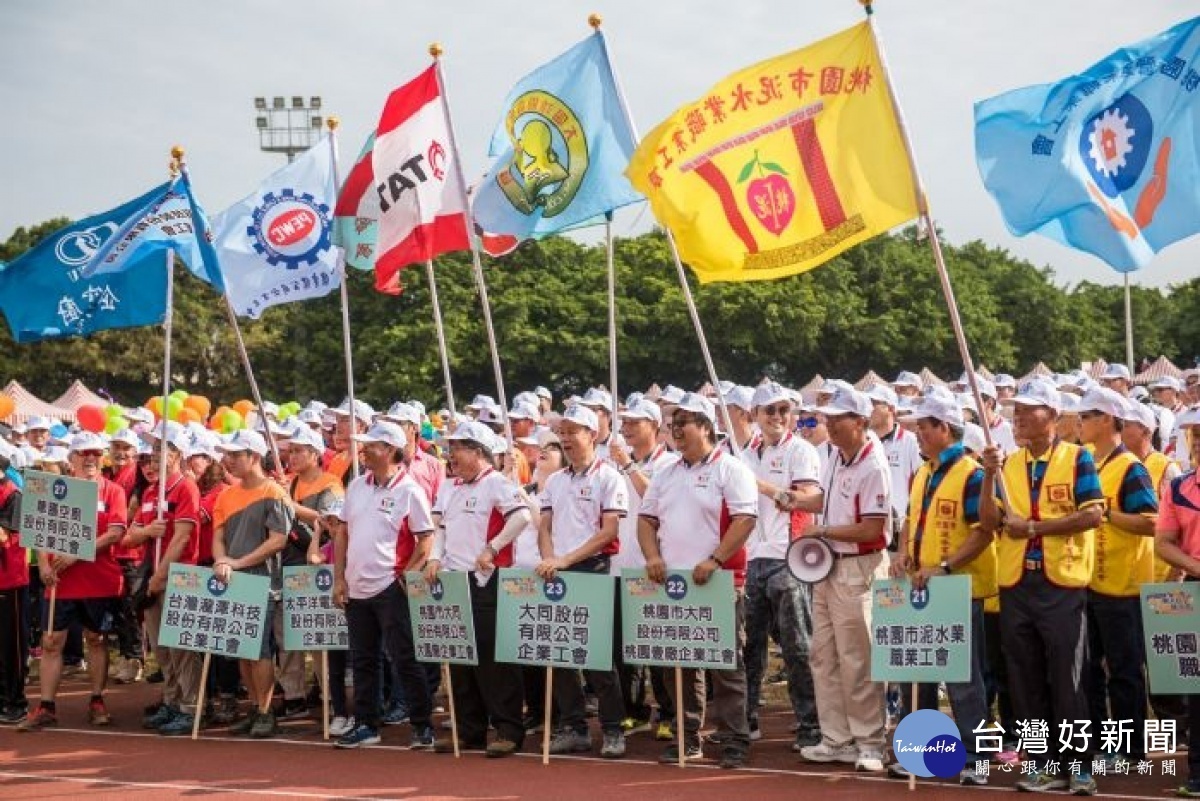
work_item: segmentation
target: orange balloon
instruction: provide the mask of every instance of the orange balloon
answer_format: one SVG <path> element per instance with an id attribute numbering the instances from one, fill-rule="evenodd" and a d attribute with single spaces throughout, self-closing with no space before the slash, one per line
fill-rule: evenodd
<path id="1" fill-rule="evenodd" d="M 156 417 L 161 417 L 162 411 L 162 396 L 151 396 L 143 407 L 148 409 L 154 413 Z"/>
<path id="2" fill-rule="evenodd" d="M 255 406 L 251 401 L 243 399 L 233 404 L 232 409 L 240 414 L 244 419 L 251 411 L 255 410 Z"/>
<path id="3" fill-rule="evenodd" d="M 6 418 L 12 414 L 15 408 L 15 403 L 11 397 L 7 395 L 0 394 L 0 419 Z"/>
<path id="4" fill-rule="evenodd" d="M 211 411 L 211 402 L 205 397 L 197 395 L 190 395 L 184 401 L 184 407 L 195 412 L 198 416 L 197 420 L 202 420 L 208 417 Z"/>
<path id="5" fill-rule="evenodd" d="M 178 421 L 184 424 L 195 422 L 199 423 L 203 420 L 201 416 L 195 409 L 184 406 L 184 408 L 180 410 Z"/>

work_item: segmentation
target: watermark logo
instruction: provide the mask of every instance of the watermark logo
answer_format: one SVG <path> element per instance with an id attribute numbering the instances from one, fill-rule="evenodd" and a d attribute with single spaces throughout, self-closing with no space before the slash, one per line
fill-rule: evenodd
<path id="1" fill-rule="evenodd" d="M 893 738 L 893 749 L 897 759 L 903 767 L 916 776 L 947 778 L 958 776 L 966 764 L 966 749 L 959 735 L 958 727 L 950 717 L 936 710 L 920 710 L 906 716 L 900 721 Z"/>

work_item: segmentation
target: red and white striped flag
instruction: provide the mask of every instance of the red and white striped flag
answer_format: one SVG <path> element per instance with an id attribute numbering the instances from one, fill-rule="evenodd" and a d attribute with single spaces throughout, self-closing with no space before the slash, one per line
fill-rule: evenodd
<path id="1" fill-rule="evenodd" d="M 390 94 L 377 127 L 372 155 L 373 189 L 379 200 L 378 234 L 375 264 L 377 288 L 383 291 L 398 284 L 398 272 L 409 264 L 426 261 L 444 253 L 470 249 L 463 188 L 452 160 L 456 155 L 453 150 L 435 68 L 431 66 L 416 78 Z"/>

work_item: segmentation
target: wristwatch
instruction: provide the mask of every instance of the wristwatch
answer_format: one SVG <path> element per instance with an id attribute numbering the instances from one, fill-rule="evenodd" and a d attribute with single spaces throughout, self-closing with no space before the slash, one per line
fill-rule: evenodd
<path id="1" fill-rule="evenodd" d="M 945 575 L 951 575 L 952 571 L 948 560 L 942 560 L 939 565 L 940 568 Z"/>

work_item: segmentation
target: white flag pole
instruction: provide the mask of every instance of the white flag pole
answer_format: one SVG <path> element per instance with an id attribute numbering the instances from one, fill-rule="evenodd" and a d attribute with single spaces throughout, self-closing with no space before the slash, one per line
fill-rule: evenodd
<path id="1" fill-rule="evenodd" d="M 1126 359 L 1126 364 L 1131 376 L 1135 374 L 1134 367 L 1134 345 L 1130 281 L 1129 272 L 1124 272 L 1124 304 Z"/>
<path id="2" fill-rule="evenodd" d="M 170 398 L 171 352 L 173 315 L 174 263 L 174 249 L 168 247 L 165 253 L 166 291 L 166 298 L 164 320 L 164 361 L 162 381 L 161 422 L 162 429 L 159 445 L 159 468 L 156 510 L 156 521 L 164 520 L 166 508 L 167 450 L 168 403 Z M 169 167 L 173 182 L 184 169 L 184 149 L 178 145 L 171 149 L 172 160 Z M 162 537 L 156 537 L 154 544 L 154 571 L 158 570 L 162 554 Z"/>
<path id="3" fill-rule="evenodd" d="M 452 387 L 451 374 L 448 358 L 448 354 L 434 268 L 432 259 L 427 259 L 425 264 L 434 316 L 435 328 L 438 342 L 440 359 L 444 378 L 447 402 L 452 421 L 457 415 Z"/>
<path id="4" fill-rule="evenodd" d="M 429 54 L 433 57 L 440 96 L 447 126 L 454 168 L 459 184 L 471 249 L 474 274 L 480 297 L 497 390 L 497 399 L 501 408 L 504 430 L 510 453 L 513 445 L 512 431 L 508 415 L 508 405 L 504 387 L 501 364 L 497 346 L 486 285 L 482 268 L 478 241 L 474 234 L 474 222 L 466 189 L 466 183 L 456 139 L 450 106 L 443 76 L 440 58 L 443 52 L 441 45 L 436 43 L 429 46 Z"/>
<path id="5" fill-rule="evenodd" d="M 352 351 L 349 316 L 348 277 L 344 253 L 338 256 L 337 261 L 339 274 L 342 328 L 348 398 L 350 407 L 350 433 L 349 444 L 351 459 L 351 476 L 357 478 L 359 474 L 359 464 L 357 443 L 354 437 L 357 422 L 353 372 Z M 338 117 L 327 117 L 326 124 L 329 131 L 330 155 L 335 189 L 341 186 L 337 157 L 336 140 L 336 130 L 340 123 Z"/>
<path id="6" fill-rule="evenodd" d="M 612 228 L 612 213 L 608 212 L 605 221 L 605 238 L 608 305 L 609 371 L 610 373 L 611 419 L 613 427 L 619 426 L 618 360 L 617 347 L 616 287 L 614 255 L 614 244 Z"/>
<path id="7" fill-rule="evenodd" d="M 698 341 L 708 374 L 717 396 L 717 402 L 724 426 L 729 435 L 727 440 L 734 454 L 740 454 L 741 449 L 733 433 L 733 427 L 727 406 L 719 387 L 719 381 L 691 290 L 687 282 L 686 272 L 681 260 L 675 240 L 668 228 L 666 234 L 668 242 L 677 271 L 681 288 Z M 605 43 L 604 47 L 605 61 L 617 92 L 618 100 L 635 143 L 640 139 L 620 81 L 613 66 Z M 602 23 L 602 16 L 598 14 L 590 14 L 588 21 L 604 44 L 604 39 L 600 27 Z"/>
<path id="8" fill-rule="evenodd" d="M 283 465 L 280 457 L 275 438 L 270 429 L 269 422 L 264 411 L 264 402 L 254 375 L 248 353 L 232 302 L 227 292 L 224 298 L 227 315 L 234 334 L 241 362 L 247 378 L 252 395 L 259 411 L 258 416 L 278 473 L 283 475 Z"/>

